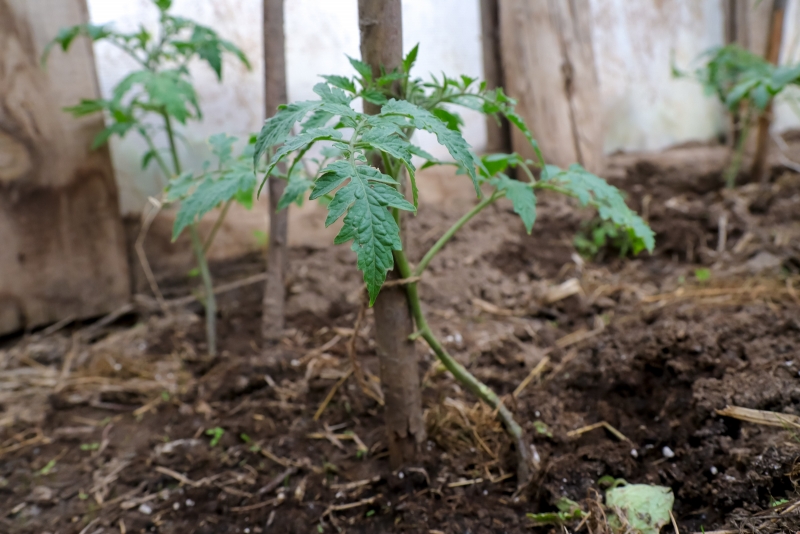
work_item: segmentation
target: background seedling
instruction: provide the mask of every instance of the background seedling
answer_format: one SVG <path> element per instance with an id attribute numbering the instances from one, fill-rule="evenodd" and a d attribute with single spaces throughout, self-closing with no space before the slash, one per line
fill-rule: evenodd
<path id="1" fill-rule="evenodd" d="M 139 68 L 122 79 L 114 88 L 110 99 L 82 100 L 79 104 L 65 109 L 76 117 L 102 112 L 108 126 L 95 137 L 92 147 L 96 148 L 106 143 L 113 136 L 123 137 L 131 131 L 137 132 L 146 142 L 148 149 L 142 156 L 142 169 L 155 162 L 169 183 L 166 202 L 182 201 L 190 190 L 196 192 L 188 206 L 181 205 L 176 222 L 175 238 L 184 227 L 189 227 L 193 249 L 204 288 L 208 350 L 213 356 L 216 352 L 216 304 L 206 254 L 233 198 L 247 205 L 251 202 L 254 179 L 245 177 L 244 166 L 235 166 L 230 157 L 232 138 L 216 136 L 210 141 L 221 164 L 215 173 L 206 171 L 196 176 L 184 170 L 179 156 L 174 121 L 185 125 L 189 120 L 202 120 L 202 114 L 187 66 L 195 59 L 203 61 L 222 79 L 222 62 L 224 54 L 232 54 L 248 68 L 250 64 L 242 51 L 232 43 L 219 37 L 213 30 L 188 19 L 169 14 L 172 0 L 152 0 L 159 13 L 159 29 L 154 33 L 142 26 L 138 31 L 130 33 L 116 31 L 111 26 L 86 24 L 61 29 L 55 39 L 46 47 L 43 63 L 55 45 L 66 52 L 77 37 L 84 36 L 94 41 L 105 41 L 118 48 L 137 63 Z M 223 208 L 208 239 L 201 242 L 197 226 L 200 217 L 221 204 Z M 167 147 L 157 145 L 157 140 L 166 140 Z"/>

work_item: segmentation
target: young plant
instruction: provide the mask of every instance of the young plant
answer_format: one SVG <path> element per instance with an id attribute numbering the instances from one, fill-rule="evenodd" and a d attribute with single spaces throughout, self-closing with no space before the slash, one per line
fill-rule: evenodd
<path id="1" fill-rule="evenodd" d="M 242 51 L 229 41 L 222 39 L 211 29 L 188 19 L 169 14 L 172 0 L 152 0 L 159 11 L 159 30 L 154 34 L 141 25 L 137 32 L 128 33 L 116 31 L 111 26 L 86 24 L 61 29 L 56 37 L 46 48 L 42 62 L 56 44 L 66 52 L 77 37 L 85 36 L 94 41 L 105 41 L 118 48 L 135 61 L 138 67 L 117 84 L 110 99 L 85 99 L 75 106 L 64 109 L 77 117 L 103 112 L 107 127 L 94 138 L 92 149 L 105 144 L 112 135 L 123 137 L 131 131 L 138 133 L 149 147 L 142 158 L 142 169 L 155 162 L 171 185 L 167 201 L 181 200 L 197 178 L 184 173 L 177 147 L 177 135 L 174 129 L 174 121 L 184 125 L 190 120 L 199 120 L 203 117 L 187 66 L 194 59 L 205 61 L 222 81 L 222 56 L 227 53 L 233 54 L 249 69 L 250 64 Z M 212 282 L 206 258 L 206 252 L 225 214 L 231 198 L 245 199 L 249 192 L 244 189 L 230 190 L 237 184 L 243 187 L 254 184 L 243 177 L 242 166 L 237 166 L 226 174 L 222 174 L 223 158 L 228 163 L 230 155 L 230 138 L 216 138 L 215 152 L 220 159 L 216 189 L 197 184 L 193 208 L 181 207 L 176 222 L 175 238 L 185 226 L 189 227 L 193 249 L 204 286 L 209 354 L 216 353 L 215 318 L 215 302 Z M 198 218 L 220 203 L 225 203 L 210 239 L 202 243 L 197 228 Z M 156 139 L 165 139 L 167 147 L 157 146 Z M 200 209 L 213 200 L 217 201 L 207 209 Z M 212 180 L 210 175 L 204 174 L 205 179 Z"/>
<path id="2" fill-rule="evenodd" d="M 677 77 L 690 77 L 702 84 L 707 95 L 715 95 L 731 114 L 737 129 L 734 145 L 734 155 L 724 175 L 728 187 L 733 187 L 742 162 L 745 143 L 752 124 L 764 114 L 775 97 L 783 92 L 787 87 L 800 85 L 800 65 L 776 66 L 765 59 L 734 44 L 713 48 L 700 55 L 706 62 L 691 73 L 682 71 L 673 66 L 673 75 Z"/>
<path id="3" fill-rule="evenodd" d="M 405 57 L 401 69 L 374 78 L 368 65 L 352 58 L 350 62 L 359 74 L 355 77 L 323 76 L 324 81 L 313 88 L 319 99 L 283 105 L 265 124 L 258 137 L 254 155 L 256 162 L 267 154 L 267 175 L 283 159 L 291 159 L 290 172 L 317 143 L 327 143 L 331 158 L 312 179 L 290 179 L 281 206 L 299 198 L 310 188 L 310 199 L 330 197 L 326 226 L 343 218 L 343 226 L 333 243 L 352 243 L 372 306 L 390 269 L 396 266 L 403 278 L 417 330 L 415 337 L 423 337 L 447 369 L 472 392 L 495 409 L 514 440 L 520 460 L 520 474 L 528 472 L 527 449 L 522 430 L 497 395 L 448 354 L 429 326 L 422 309 L 416 282 L 434 257 L 469 220 L 500 198 L 508 198 L 530 234 L 535 223 L 537 191 L 550 190 L 576 197 L 583 206 L 595 206 L 601 219 L 611 221 L 630 235 L 635 250 L 653 249 L 654 237 L 647 225 L 626 206 L 620 191 L 576 164 L 565 170 L 545 164 L 537 143 L 522 119 L 514 111 L 515 102 L 500 89 L 491 90 L 467 75 L 456 79 L 445 76 L 426 82 L 409 76 L 418 52 L 417 46 Z M 424 159 L 421 169 L 436 165 L 456 165 L 459 174 L 467 175 L 480 201 L 440 237 L 414 267 L 404 253 L 398 221 L 400 211 L 416 213 L 418 202 L 414 156 Z M 478 158 L 459 132 L 463 122 L 452 106 L 466 107 L 497 118 L 505 117 L 527 137 L 536 152 L 538 161 L 526 161 L 516 154 L 496 154 Z M 429 131 L 449 152 L 454 162 L 438 161 L 411 141 L 416 130 Z M 351 104 L 358 98 L 382 107 L 377 115 L 368 115 L 355 110 Z M 515 181 L 504 173 L 515 166 L 525 174 L 527 181 Z M 409 176 L 410 202 L 403 193 L 404 172 Z M 538 180 L 531 171 L 530 165 L 542 168 Z M 372 165 L 376 158 L 383 162 L 383 171 Z M 292 135 L 294 125 L 299 125 L 299 133 Z"/>

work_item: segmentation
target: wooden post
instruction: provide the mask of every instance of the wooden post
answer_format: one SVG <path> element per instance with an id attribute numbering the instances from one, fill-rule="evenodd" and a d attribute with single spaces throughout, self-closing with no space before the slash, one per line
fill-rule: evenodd
<path id="1" fill-rule="evenodd" d="M 270 223 L 267 256 L 267 277 L 263 302 L 262 331 L 265 341 L 275 341 L 282 336 L 285 324 L 285 314 L 284 310 L 286 293 L 285 278 L 288 265 L 288 247 L 287 243 L 288 225 L 288 210 L 277 211 L 277 206 L 287 183 L 282 179 L 268 178 L 269 219 Z M 284 21 L 284 0 L 264 0 L 263 5 L 264 22 L 265 100 L 265 112 L 267 117 L 271 117 L 276 111 L 278 106 L 287 102 Z M 285 172 L 285 167 L 282 163 L 279 169 Z"/>
<path id="2" fill-rule="evenodd" d="M 482 43 L 482 51 L 484 78 L 487 83 L 487 87 L 491 89 L 505 86 L 500 41 L 499 15 L 498 0 L 480 0 Z M 487 117 L 486 121 L 487 127 L 487 152 L 501 152 L 506 153 L 511 152 L 511 135 L 508 121 L 504 118 L 498 123 L 494 117 Z"/>
<path id="3" fill-rule="evenodd" d="M 414 342 L 408 339 L 413 332 L 413 323 L 405 289 L 399 286 L 382 288 L 374 306 L 377 349 L 380 365 L 381 382 L 385 398 L 385 416 L 391 469 L 397 469 L 415 463 L 422 443 L 425 439 L 425 429 L 422 415 L 419 371 Z M 400 66 L 402 59 L 402 19 L 401 0 L 358 0 L 362 60 L 371 66 L 373 74 L 376 78 L 382 65 L 389 72 Z M 378 113 L 379 107 L 365 102 L 364 108 L 366 113 Z M 398 279 L 396 271 L 390 273 L 389 279 Z"/>
<path id="4" fill-rule="evenodd" d="M 766 165 L 769 148 L 769 131 L 772 119 L 773 99 L 771 99 L 763 113 L 760 114 L 758 121 L 758 131 L 756 141 L 756 149 L 750 178 L 751 182 L 764 182 L 769 178 Z M 779 55 L 782 39 L 784 17 L 786 8 L 786 0 L 774 0 L 771 11 L 769 36 L 765 53 L 765 58 L 769 63 L 778 64 Z"/>
<path id="5" fill-rule="evenodd" d="M 577 162 L 593 172 L 601 172 L 603 164 L 601 115 L 598 111 L 600 102 L 591 36 L 591 21 L 589 0 L 499 0 L 502 53 L 507 93 L 520 101 L 517 110 L 530 126 L 541 147 L 548 162 L 564 167 Z M 526 139 L 518 131 L 512 131 L 512 142 L 514 149 L 529 158 L 534 158 L 533 152 Z"/>
<path id="6" fill-rule="evenodd" d="M 130 296 L 130 283 L 124 235 L 119 211 L 117 190 L 107 147 L 90 151 L 91 140 L 104 127 L 102 118 L 96 115 L 78 120 L 61 111 L 63 107 L 76 104 L 82 98 L 97 98 L 99 94 L 91 42 L 81 40 L 67 56 L 55 49 L 45 69 L 41 68 L 40 60 L 44 47 L 57 33 L 60 27 L 86 23 L 88 16 L 85 0 L 0 0 L 0 106 L 0 334 L 70 318 L 81 319 L 108 313 L 125 304 Z"/>

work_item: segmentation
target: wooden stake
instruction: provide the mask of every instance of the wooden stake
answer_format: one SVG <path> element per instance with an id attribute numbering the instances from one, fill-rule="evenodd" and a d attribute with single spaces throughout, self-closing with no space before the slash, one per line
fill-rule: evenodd
<path id="1" fill-rule="evenodd" d="M 413 332 L 413 323 L 405 289 L 398 285 L 390 285 L 383 288 L 374 305 L 377 349 L 380 364 L 381 382 L 384 389 L 386 422 L 390 463 L 393 470 L 415 464 L 421 445 L 426 437 L 421 405 L 421 396 L 418 365 L 414 342 L 409 339 Z M 371 66 L 374 76 L 378 77 L 382 66 L 388 73 L 401 65 L 402 59 L 402 15 L 401 0 L 359 0 L 358 5 L 362 60 Z M 379 106 L 364 102 L 364 112 L 373 114 L 379 112 Z M 394 272 L 390 272 L 390 280 L 401 278 Z"/>
<path id="2" fill-rule="evenodd" d="M 287 235 L 288 231 L 288 210 L 277 211 L 277 205 L 287 183 L 282 179 L 268 178 L 269 216 L 270 222 L 267 258 L 267 278 L 263 301 L 262 332 L 265 340 L 274 341 L 282 336 L 285 322 L 284 309 L 286 291 L 285 284 L 285 275 L 288 265 Z M 287 103 L 284 22 L 284 0 L 264 0 L 263 4 L 264 24 L 265 90 L 265 112 L 267 117 L 271 117 L 276 111 L 279 105 Z M 281 165 L 280 170 L 285 172 L 285 167 Z"/>

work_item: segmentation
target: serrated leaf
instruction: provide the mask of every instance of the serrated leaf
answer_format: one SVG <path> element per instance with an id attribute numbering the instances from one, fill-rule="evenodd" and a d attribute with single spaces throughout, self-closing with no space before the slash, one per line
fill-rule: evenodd
<path id="1" fill-rule="evenodd" d="M 352 97 L 348 96 L 344 91 L 337 87 L 330 88 L 332 87 L 326 83 L 318 83 L 313 88 L 314 93 L 320 96 L 323 101 L 335 104 L 340 104 L 345 106 L 349 106 L 352 99 Z"/>
<path id="2" fill-rule="evenodd" d="M 408 54 L 404 57 L 402 63 L 404 73 L 410 73 L 410 72 L 416 61 L 418 54 L 419 46 L 419 42 L 410 50 Z"/>
<path id="3" fill-rule="evenodd" d="M 224 174 L 218 179 L 206 178 L 197 185 L 196 189 L 183 199 L 179 208 L 173 228 L 173 242 L 186 227 L 198 221 L 207 213 L 221 203 L 232 199 L 240 192 L 252 191 L 255 186 L 255 175 L 248 169 L 236 169 L 231 172 Z"/>
<path id="4" fill-rule="evenodd" d="M 350 63 L 353 67 L 359 74 L 366 83 L 372 79 L 372 70 L 370 66 L 362 61 L 351 57 L 347 56 Z"/>
<path id="5" fill-rule="evenodd" d="M 165 189 L 166 195 L 165 200 L 170 203 L 175 202 L 186 196 L 197 183 L 196 179 L 191 171 L 186 171 L 169 181 Z"/>
<path id="6" fill-rule="evenodd" d="M 359 94 L 364 100 L 370 103 L 377 105 L 383 105 L 387 103 L 387 98 L 381 91 L 375 90 L 369 89 L 371 90 L 362 90 Z"/>
<path id="7" fill-rule="evenodd" d="M 303 177 L 291 179 L 284 190 L 283 194 L 279 200 L 277 207 L 278 211 L 285 209 L 292 203 L 301 204 L 305 194 L 313 185 L 313 181 Z"/>
<path id="8" fill-rule="evenodd" d="M 236 137 L 229 136 L 223 132 L 219 134 L 215 134 L 210 137 L 208 141 L 212 148 L 212 152 L 219 160 L 220 165 L 223 165 L 229 162 L 232 158 L 232 150 L 233 144 L 237 141 Z"/>
<path id="9" fill-rule="evenodd" d="M 353 165 L 348 161 L 336 161 L 327 166 L 316 181 L 310 199 L 316 199 L 339 188 L 328 207 L 327 227 L 344 215 L 343 227 L 335 239 L 335 245 L 353 241 L 352 249 L 357 255 L 357 265 L 361 271 L 370 296 L 370 305 L 374 304 L 387 273 L 394 265 L 393 250 L 403 250 L 398 227 L 388 207 L 414 212 L 415 208 L 393 187 L 397 182 L 377 169 L 366 165 Z"/>
<path id="10" fill-rule="evenodd" d="M 473 182 L 477 195 L 481 195 L 476 168 L 478 163 L 469 146 L 459 132 L 448 128 L 446 124 L 430 112 L 406 101 L 401 101 L 392 99 L 382 108 L 380 116 L 402 115 L 410 118 L 413 126 L 418 129 L 427 131 L 435 134 L 439 143 L 446 147 L 456 162 L 466 170 Z"/>
<path id="11" fill-rule="evenodd" d="M 294 124 L 301 121 L 309 112 L 316 109 L 321 105 L 321 101 L 305 101 L 282 106 L 279 108 L 274 116 L 267 120 L 258 135 L 255 145 L 255 151 L 253 157 L 255 166 L 267 149 L 284 142 L 287 138 Z"/>
<path id="12" fill-rule="evenodd" d="M 522 161 L 519 155 L 515 153 L 510 154 L 496 153 L 483 156 L 481 159 L 482 165 L 487 177 L 492 177 L 507 170 L 509 166 L 515 166 L 523 162 Z"/>
<path id="13" fill-rule="evenodd" d="M 531 234 L 536 218 L 536 197 L 530 184 L 512 179 L 504 175 L 501 175 L 491 181 L 498 191 L 504 192 L 506 197 L 511 201 L 515 213 L 519 215 L 525 227 L 528 234 Z"/>
<path id="14" fill-rule="evenodd" d="M 362 141 L 370 144 L 373 148 L 384 152 L 397 159 L 402 161 L 408 172 L 411 185 L 413 204 L 415 208 L 418 206 L 418 191 L 415 174 L 416 169 L 412 162 L 412 151 L 415 146 L 400 137 L 396 127 L 374 127 L 364 133 L 361 137 Z"/>
<path id="15" fill-rule="evenodd" d="M 626 229 L 630 233 L 634 255 L 644 249 L 652 252 L 655 244 L 654 233 L 645 222 L 626 205 L 622 193 L 615 187 L 609 184 L 601 178 L 587 171 L 577 164 L 573 164 L 569 169 L 549 177 L 545 183 L 556 185 L 568 193 L 576 197 L 583 206 L 591 205 L 596 208 L 601 219 L 606 220 Z"/>
<path id="16" fill-rule="evenodd" d="M 301 150 L 314 143 L 320 140 L 336 140 L 341 139 L 342 135 L 340 131 L 330 128 L 321 128 L 305 131 L 296 136 L 289 138 L 275 153 L 266 169 L 265 173 L 268 177 L 273 168 L 287 155 L 295 151 Z"/>
<path id="17" fill-rule="evenodd" d="M 357 90 L 355 84 L 352 79 L 344 76 L 336 75 L 323 75 L 322 78 L 331 85 L 352 93 L 356 93 Z"/>
<path id="18" fill-rule="evenodd" d="M 435 108 L 432 112 L 435 116 L 441 120 L 452 130 L 460 131 L 462 126 L 464 125 L 464 122 L 460 115 L 454 113 L 442 108 Z"/>
<path id="19" fill-rule="evenodd" d="M 103 130 L 94 137 L 91 147 L 93 151 L 106 143 L 112 135 L 117 135 L 123 138 L 127 132 L 135 125 L 130 122 L 119 122 L 111 125 Z"/>

